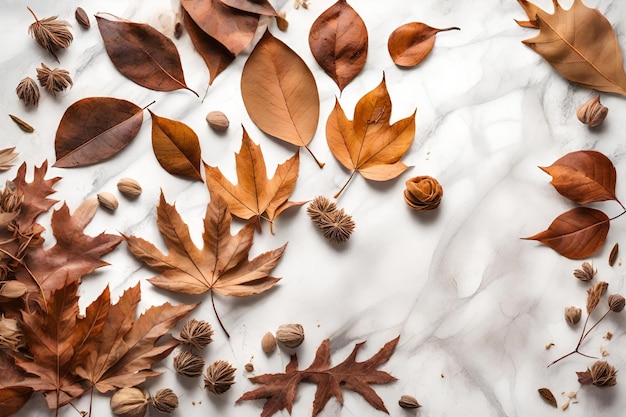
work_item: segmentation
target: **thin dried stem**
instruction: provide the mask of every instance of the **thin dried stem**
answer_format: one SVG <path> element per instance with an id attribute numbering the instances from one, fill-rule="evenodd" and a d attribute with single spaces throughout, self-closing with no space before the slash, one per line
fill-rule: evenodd
<path id="1" fill-rule="evenodd" d="M 354 170 L 344 185 L 333 197 L 333 198 L 337 199 L 348 185 L 351 181 L 356 173 L 356 170 Z"/>
<path id="2" fill-rule="evenodd" d="M 219 323 L 222 329 L 228 338 L 230 338 L 230 336 L 228 332 L 225 328 L 217 312 L 216 307 L 214 301 L 214 295 L 212 290 L 210 291 L 211 295 L 211 300 L 214 312 Z"/>
<path id="3" fill-rule="evenodd" d="M 308 147 L 309 146 L 305 146 L 303 147 L 307 150 L 314 160 L 318 165 L 320 169 L 324 167 L 325 165 L 325 163 L 319 161 L 316 157 Z"/>

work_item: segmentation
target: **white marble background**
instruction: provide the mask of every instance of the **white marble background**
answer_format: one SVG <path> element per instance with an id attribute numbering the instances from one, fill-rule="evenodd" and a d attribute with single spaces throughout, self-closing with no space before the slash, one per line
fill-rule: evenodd
<path id="1" fill-rule="evenodd" d="M 392 182 L 374 184 L 357 177 L 337 202 L 356 220 L 357 228 L 349 243 L 340 247 L 326 242 L 300 207 L 279 217 L 275 236 L 265 231 L 256 235 L 252 255 L 290 243 L 274 274 L 284 278 L 271 292 L 242 300 L 217 298 L 217 307 L 232 335 L 228 341 L 217 326 L 208 297 L 184 297 L 156 290 L 144 280 L 156 274 L 133 259 L 123 244 L 107 258 L 111 265 L 86 278 L 81 288 L 83 308 L 109 283 L 114 298 L 141 280 L 144 307 L 165 302 L 204 302 L 192 315 L 210 321 L 216 328 L 215 342 L 203 353 L 208 362 L 224 358 L 238 368 L 235 386 L 220 398 L 203 391 L 201 380 L 183 380 L 175 375 L 170 356 L 157 368 L 166 372 L 145 386 L 152 392 L 167 386 L 179 394 L 181 405 L 174 415 L 216 415 L 237 417 L 261 415 L 262 401 L 233 405 L 242 393 L 253 388 L 242 366 L 251 360 L 256 374 L 282 371 L 290 356 L 285 351 L 268 357 L 260 350 L 261 335 L 283 323 L 303 323 L 307 340 L 297 351 L 301 365 L 308 366 L 321 340 L 330 337 L 334 363 L 344 360 L 356 342 L 367 340 L 359 358 L 370 357 L 386 342 L 400 334 L 398 349 L 384 368 L 399 379 L 396 383 L 375 387 L 393 416 L 414 415 L 396 405 L 401 394 L 412 394 L 424 405 L 415 415 L 424 416 L 617 416 L 626 410 L 625 314 L 607 319 L 583 346 L 585 352 L 598 355 L 602 346 L 611 354 L 606 358 L 620 370 L 616 388 L 579 387 L 575 374 L 594 362 L 577 355 L 547 370 L 547 363 L 574 348 L 579 333 L 563 321 L 564 306 L 585 304 L 586 288 L 571 275 L 581 262 L 568 260 L 540 244 L 518 239 L 545 229 L 555 217 L 573 206 L 550 187 L 549 177 L 538 169 L 570 151 L 595 148 L 612 159 L 618 171 L 617 196 L 626 196 L 626 148 L 622 123 L 626 99 L 602 93 L 602 102 L 611 110 L 602 128 L 592 131 L 577 121 L 574 110 L 595 93 L 564 81 L 542 59 L 520 42 L 536 33 L 513 22 L 527 16 L 515 0 L 459 0 L 387 1 L 354 0 L 350 3 L 363 18 L 369 30 L 369 55 L 365 69 L 344 91 L 339 102 L 350 116 L 357 100 L 380 82 L 384 70 L 394 107 L 392 121 L 406 117 L 417 107 L 415 142 L 403 160 L 414 167 Z M 234 153 L 240 147 L 242 123 L 254 141 L 261 144 L 270 172 L 295 149 L 261 133 L 246 115 L 238 87 L 247 52 L 215 80 L 203 102 L 187 91 L 160 93 L 137 86 L 115 70 L 104 50 L 93 16 L 91 30 L 83 30 L 73 19 L 74 8 L 81 5 L 91 16 L 99 11 L 150 24 L 167 34 L 172 33 L 178 0 L 58 0 L 3 0 L 0 16 L 0 39 L 4 39 L 0 64 L 0 146 L 15 146 L 29 167 L 54 160 L 54 135 L 63 112 L 71 103 L 88 96 L 108 96 L 126 99 L 143 106 L 156 99 L 151 109 L 155 114 L 185 122 L 199 134 L 204 160 L 235 180 Z M 102 191 L 116 192 L 118 178 L 130 176 L 140 181 L 145 191 L 136 202 L 122 198 L 115 214 L 100 210 L 86 231 L 135 234 L 163 246 L 154 218 L 160 189 L 191 226 L 194 240 L 200 243 L 201 223 L 208 197 L 204 184 L 172 177 L 159 166 L 151 150 L 149 117 L 146 112 L 144 126 L 131 145 L 111 160 L 83 169 L 50 169 L 49 176 L 63 176 L 54 198 L 67 201 L 71 208 Z M 309 10 L 294 10 L 291 1 L 273 0 L 276 8 L 287 12 L 288 32 L 271 31 L 302 56 L 316 77 L 321 99 L 321 119 L 311 148 L 327 166 L 322 170 L 303 152 L 294 201 L 334 195 L 349 175 L 329 153 L 323 127 L 339 90 L 317 65 L 308 49 L 308 31 L 314 19 L 334 1 L 312 0 Z M 25 110 L 13 91 L 24 75 L 33 77 L 40 63 L 58 65 L 26 33 L 31 20 L 27 3 L 42 17 L 56 14 L 72 23 L 75 40 L 68 50 L 59 54 L 60 67 L 70 70 L 75 86 L 55 99 L 44 93 L 37 110 Z M 421 21 L 435 27 L 459 26 L 461 31 L 439 33 L 433 54 L 415 69 L 397 69 L 388 55 L 385 42 L 394 28 L 411 21 Z M 446 195 L 437 213 L 413 213 L 403 201 L 404 180 L 417 175 L 432 175 L 442 183 Z M 611 269 L 606 260 L 615 241 L 625 246 L 626 222 L 622 218 L 612 223 L 606 246 L 591 260 L 612 292 L 624 292 L 624 269 L 620 261 Z M 209 76 L 206 68 L 186 33 L 177 43 L 188 85 L 203 96 Z M 622 46 L 626 45 L 626 3 L 620 0 L 586 0 L 587 5 L 599 8 L 612 23 Z M 347 392 L 343 409 L 333 399 L 320 416 L 382 416 L 354 393 Z M 539 387 L 549 387 L 563 404 L 561 392 L 578 391 L 579 402 L 564 412 L 547 407 L 536 392 Z M 216 135 L 206 126 L 205 114 L 219 109 L 229 116 L 232 125 L 224 135 Z M 311 415 L 314 385 L 302 384 L 292 415 Z M 37 394 L 17 416 L 52 416 Z M 22 133 L 7 115 L 16 114 L 37 128 L 34 134 Z M 107 396 L 96 396 L 94 417 L 110 416 Z M 610 214 L 618 214 L 615 203 L 598 204 Z M 17 167 L 0 174 L 0 182 L 14 177 Z M 88 397 L 77 402 L 78 409 L 88 408 Z M 67 406 L 60 415 L 75 416 L 76 411 Z M 601 337 L 609 330 L 615 334 L 610 342 Z M 51 245 L 55 238 L 46 232 L 46 244 Z M 536 2 L 550 9 L 550 0 Z M 49 215 L 40 220 L 49 225 Z"/>

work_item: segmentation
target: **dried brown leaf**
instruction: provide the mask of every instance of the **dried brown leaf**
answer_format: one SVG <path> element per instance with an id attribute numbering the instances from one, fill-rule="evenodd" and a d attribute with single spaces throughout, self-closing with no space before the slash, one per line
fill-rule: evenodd
<path id="1" fill-rule="evenodd" d="M 431 27 L 425 23 L 417 22 L 412 22 L 403 25 L 394 30 L 391 34 L 388 40 L 388 50 L 392 59 L 396 65 L 404 67 L 412 67 L 417 65 L 423 61 L 431 52 L 435 43 L 435 36 L 440 32 L 454 30 L 461 30 L 457 27 L 451 27 L 440 29 Z"/>
<path id="2" fill-rule="evenodd" d="M 0 389 L 0 416 L 9 416 L 20 410 L 28 401 L 33 393 L 33 389 L 29 387 L 19 386 L 8 386 Z"/>
<path id="3" fill-rule="evenodd" d="M 9 169 L 14 165 L 11 163 L 19 154 L 15 150 L 15 146 L 10 148 L 0 149 L 0 171 L 4 171 Z"/>
<path id="4" fill-rule="evenodd" d="M 268 0 L 218 0 L 222 3 L 232 8 L 251 13 L 255 14 L 271 16 L 276 16 L 277 14 L 276 10 L 273 7 Z"/>

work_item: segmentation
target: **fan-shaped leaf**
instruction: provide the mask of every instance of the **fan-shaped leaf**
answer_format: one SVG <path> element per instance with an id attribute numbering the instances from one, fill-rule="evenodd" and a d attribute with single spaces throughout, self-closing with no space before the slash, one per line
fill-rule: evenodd
<path id="1" fill-rule="evenodd" d="M 367 59 L 368 45 L 368 33 L 364 22 L 355 10 L 344 0 L 340 0 L 321 14 L 312 25 L 309 35 L 309 44 L 313 55 L 318 63 L 335 82 L 341 91 L 363 68 Z"/>
<path id="2" fill-rule="evenodd" d="M 143 120 L 143 109 L 128 101 L 107 97 L 90 97 L 75 102 L 65 111 L 57 130 L 55 140 L 55 151 L 57 160 L 54 166 L 67 168 L 83 166 L 100 162 L 109 158 L 123 149 L 135 138 L 139 131 Z"/>
<path id="3" fill-rule="evenodd" d="M 461 30 L 457 27 L 452 27 L 441 29 L 434 28 L 420 22 L 413 22 L 402 25 L 393 31 L 388 40 L 388 49 L 394 63 L 399 66 L 410 67 L 415 66 L 422 62 L 430 53 L 434 47 L 436 34 L 443 31 L 456 30 Z"/>

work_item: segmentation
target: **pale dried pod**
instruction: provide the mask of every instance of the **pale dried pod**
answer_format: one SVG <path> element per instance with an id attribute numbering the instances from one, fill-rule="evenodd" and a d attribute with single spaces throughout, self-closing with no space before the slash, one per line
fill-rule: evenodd
<path id="1" fill-rule="evenodd" d="M 140 184 L 135 180 L 131 178 L 125 178 L 120 179 L 117 183 L 117 187 L 120 192 L 121 193 L 129 197 L 135 197 L 139 196 L 142 192 L 142 188 Z"/>
<path id="2" fill-rule="evenodd" d="M 190 319 L 185 323 L 181 329 L 179 339 L 182 343 L 197 349 L 203 349 L 214 340 L 212 338 L 214 332 L 211 324 L 205 321 L 194 319 Z"/>
<path id="3" fill-rule="evenodd" d="M 146 412 L 148 401 L 143 391 L 138 388 L 133 387 L 131 388 L 122 388 L 115 392 L 111 398 L 110 403 L 111 409 L 114 414 L 121 417 L 143 417 Z"/>
<path id="4" fill-rule="evenodd" d="M 16 88 L 16 93 L 18 97 L 23 103 L 27 107 L 31 106 L 33 107 L 37 107 L 40 97 L 40 91 L 34 79 L 30 77 L 26 77 L 22 79 Z"/>
<path id="5" fill-rule="evenodd" d="M 26 293 L 27 289 L 26 285 L 20 281 L 12 280 L 8 281 L 0 282 L 0 297 L 4 297 L 8 299 L 16 299 L 22 297 Z"/>
<path id="6" fill-rule="evenodd" d="M 87 29 L 91 28 L 90 27 L 90 21 L 88 16 L 84 9 L 80 8 L 82 7 L 77 7 L 75 11 L 75 18 L 78 23 L 83 27 Z"/>
<path id="7" fill-rule="evenodd" d="M 105 208 L 109 210 L 113 211 L 117 209 L 119 205 L 117 198 L 112 194 L 108 192 L 101 192 L 97 194 L 97 198 L 100 205 Z"/>
<path id="8" fill-rule="evenodd" d="M 596 361 L 592 366 L 585 371 L 581 372 L 577 372 L 579 382 L 583 385 L 592 384 L 598 387 L 610 387 L 616 385 L 617 381 L 616 379 L 617 375 L 616 369 L 606 361 Z"/>
<path id="9" fill-rule="evenodd" d="M 236 370 L 229 362 L 222 360 L 218 360 L 208 367 L 204 376 L 204 388 L 213 393 L 219 395 L 229 390 L 234 382 L 234 375 Z"/>
<path id="10" fill-rule="evenodd" d="M 280 343 L 289 348 L 295 348 L 301 345 L 304 340 L 304 330 L 302 325 L 298 324 L 284 324 L 279 326 L 276 332 L 276 340 Z"/>
<path id="11" fill-rule="evenodd" d="M 618 294 L 613 294 L 608 297 L 608 304 L 611 311 L 615 312 L 619 312 L 623 311 L 625 306 L 626 306 L 626 301 L 624 297 L 622 295 Z"/>
<path id="12" fill-rule="evenodd" d="M 57 68 L 51 69 L 43 63 L 41 63 L 41 68 L 36 69 L 38 81 L 45 90 L 55 96 L 59 92 L 63 91 L 68 87 L 73 84 L 73 83 L 68 70 Z"/>
<path id="13" fill-rule="evenodd" d="M 596 127 L 600 125 L 605 119 L 608 113 L 608 108 L 600 103 L 600 95 L 597 95 L 579 107 L 576 113 L 579 120 L 590 127 Z"/>
<path id="14" fill-rule="evenodd" d="M 25 346 L 24 339 L 23 341 L 24 336 L 18 322 L 15 319 L 7 318 L 0 314 L 0 350 L 5 349 L 10 351 L 17 352 L 21 347 Z"/>
<path id="15" fill-rule="evenodd" d="M 244 369 L 248 372 L 253 372 L 254 370 L 254 366 L 253 364 L 249 362 L 244 365 Z"/>
<path id="16" fill-rule="evenodd" d="M 39 20 L 31 8 L 27 7 L 28 9 L 35 19 L 35 22 L 30 25 L 28 29 L 29 34 L 35 39 L 38 44 L 54 56 L 58 62 L 58 58 L 55 53 L 55 52 L 61 49 L 65 49 L 71 44 L 73 37 L 69 29 L 69 22 L 57 20 L 57 15 Z"/>
<path id="17" fill-rule="evenodd" d="M 223 112 L 219 111 L 211 111 L 206 115 L 206 120 L 209 126 L 215 131 L 222 132 L 228 129 L 229 125 L 229 121 L 227 117 Z"/>
<path id="18" fill-rule="evenodd" d="M 574 306 L 570 306 L 565 308 L 565 312 L 564 313 L 565 319 L 569 324 L 573 325 L 577 324 L 580 320 L 582 315 L 582 309 Z"/>
<path id="19" fill-rule="evenodd" d="M 605 293 L 608 287 L 608 282 L 601 281 L 596 283 L 593 287 L 587 290 L 588 295 L 586 308 L 588 314 L 591 314 L 599 304 L 601 296 Z"/>
<path id="20" fill-rule="evenodd" d="M 574 270 L 573 275 L 578 279 L 585 282 L 590 281 L 594 278 L 597 272 L 597 269 L 594 269 L 592 265 L 587 262 L 583 262 L 580 269 Z"/>
<path id="21" fill-rule="evenodd" d="M 201 376 L 205 365 L 205 361 L 202 357 L 191 352 L 186 351 L 182 351 L 177 355 L 175 356 L 173 362 L 174 370 L 180 375 L 188 377 L 196 377 Z"/>
<path id="22" fill-rule="evenodd" d="M 400 407 L 407 409 L 415 409 L 421 407 L 421 405 L 416 399 L 416 398 L 410 395 L 402 395 L 399 401 L 398 402 Z"/>
<path id="23" fill-rule="evenodd" d="M 276 339 L 272 333 L 270 332 L 266 332 L 261 341 L 261 346 L 263 351 L 267 354 L 271 353 L 275 350 L 276 346 Z"/>
<path id="24" fill-rule="evenodd" d="M 156 393 L 151 399 L 152 404 L 154 408 L 158 411 L 162 413 L 171 413 L 175 411 L 179 404 L 179 400 L 177 395 L 169 388 L 159 389 Z"/>

